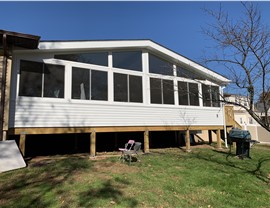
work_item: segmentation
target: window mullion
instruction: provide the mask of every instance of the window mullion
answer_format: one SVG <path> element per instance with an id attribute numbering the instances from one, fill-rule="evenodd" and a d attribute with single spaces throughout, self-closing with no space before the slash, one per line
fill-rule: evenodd
<path id="1" fill-rule="evenodd" d="M 92 75 L 91 77 L 92 73 L 92 70 L 90 70 L 89 73 L 89 100 L 92 100 L 91 93 L 92 95 L 92 89 L 91 85 L 92 81 L 91 79 Z"/>
<path id="2" fill-rule="evenodd" d="M 130 92 L 129 79 L 129 75 L 127 75 L 127 92 L 128 100 L 127 98 L 128 102 L 130 102 Z"/>
<path id="3" fill-rule="evenodd" d="M 45 77 L 44 79 L 45 73 L 44 74 L 45 69 L 44 71 L 45 65 L 43 62 L 42 73 L 42 87 L 41 85 L 42 88 L 41 93 L 41 97 L 44 97 L 44 81 Z"/>
<path id="4" fill-rule="evenodd" d="M 188 101 L 188 105 L 190 105 L 190 94 L 189 83 L 187 81 L 187 93 L 188 97 L 187 95 Z"/>
<path id="5" fill-rule="evenodd" d="M 210 106 L 213 107 L 212 94 L 212 88 L 213 87 L 209 86 L 210 96 Z"/>
<path id="6" fill-rule="evenodd" d="M 164 104 L 164 100 L 163 89 L 163 81 L 164 80 L 160 79 L 161 85 L 161 98 L 162 104 Z"/>

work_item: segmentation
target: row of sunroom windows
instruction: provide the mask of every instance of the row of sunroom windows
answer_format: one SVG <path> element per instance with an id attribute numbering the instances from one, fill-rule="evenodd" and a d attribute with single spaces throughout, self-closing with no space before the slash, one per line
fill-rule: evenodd
<path id="1" fill-rule="evenodd" d="M 142 65 L 142 51 L 118 51 L 116 52 L 112 52 L 112 64 L 114 68 L 119 68 L 129 70 L 143 72 Z M 55 59 L 59 59 L 64 60 L 89 64 L 93 64 L 103 66 L 108 66 L 108 58 L 109 52 L 92 52 L 90 53 L 85 53 L 63 54 L 59 54 L 54 56 Z M 149 72 L 152 73 L 172 76 L 174 75 L 173 64 L 153 54 L 149 53 Z M 177 66 L 176 72 L 178 77 L 190 78 L 195 79 L 199 79 L 202 77 L 195 73 L 180 66 Z"/>
<path id="2" fill-rule="evenodd" d="M 41 97 L 64 98 L 65 78 L 65 67 L 61 65 L 56 65 L 30 61 L 21 60 L 20 65 L 20 73 L 19 96 Z M 92 100 L 97 100 L 108 101 L 108 75 L 106 71 L 102 71 L 75 67 L 72 67 L 71 90 L 71 99 Z M 114 72 L 113 75 L 114 101 L 119 102 L 126 102 L 143 103 L 143 87 L 142 76 L 119 73 Z M 175 104 L 174 97 L 174 84 L 172 80 L 150 77 L 150 102 L 154 104 Z M 177 81 L 179 105 L 186 105 L 199 106 L 199 101 L 200 95 L 198 83 L 193 83 Z M 202 85 L 203 106 L 219 107 L 219 86 Z"/>

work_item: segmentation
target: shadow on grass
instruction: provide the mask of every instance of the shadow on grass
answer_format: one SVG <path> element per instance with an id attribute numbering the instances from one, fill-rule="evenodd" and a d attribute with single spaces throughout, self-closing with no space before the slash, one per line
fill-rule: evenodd
<path id="1" fill-rule="evenodd" d="M 256 169 L 249 171 L 250 173 L 254 175 L 259 179 L 268 184 L 270 184 L 270 175 L 266 176 L 264 174 L 261 169 L 263 163 L 270 161 L 270 157 L 263 157 L 265 158 L 261 158 L 258 160 Z"/>
<path id="2" fill-rule="evenodd" d="M 86 192 L 82 191 L 73 187 L 78 184 L 75 183 L 76 177 L 81 177 L 81 175 L 87 175 L 92 171 L 96 171 L 93 167 L 94 163 L 88 160 L 77 157 L 69 157 L 68 158 L 54 159 L 47 159 L 29 165 L 28 168 L 6 173 L 1 175 L 0 184 L 0 208 L 9 207 L 67 207 L 71 204 L 75 206 L 92 207 L 98 204 L 96 200 L 113 198 L 116 202 L 121 200 L 123 194 L 119 189 L 122 187 L 117 184 L 124 184 L 129 185 L 124 181 L 117 181 L 113 186 L 110 180 L 103 180 L 102 186 L 96 189 L 91 187 L 91 182 L 89 188 Z M 124 199 L 128 201 L 128 205 L 132 206 L 137 204 L 137 201 L 133 199 Z"/>
<path id="3" fill-rule="evenodd" d="M 82 207 L 94 207 L 98 206 L 99 207 L 103 205 L 98 201 L 101 200 L 107 199 L 110 204 L 106 204 L 108 207 L 108 205 L 121 204 L 125 204 L 125 207 L 134 207 L 139 203 L 135 199 L 127 197 L 123 197 L 123 193 L 117 185 L 113 185 L 113 183 L 111 180 L 107 180 L 102 183 L 100 187 L 96 188 L 89 187 L 89 189 L 88 190 L 81 193 L 79 199 L 79 206 Z M 127 182 L 125 181 L 118 180 L 118 182 L 120 182 L 126 185 Z"/>
<path id="4" fill-rule="evenodd" d="M 0 189 L 1 200 L 0 202 L 6 201 L 8 203 L 1 204 L 1 207 L 52 207 L 56 205 L 57 201 L 57 196 L 49 196 L 54 194 L 55 190 L 58 188 L 76 172 L 84 169 L 91 168 L 91 164 L 85 162 L 79 158 L 66 158 L 56 162 L 51 160 L 47 160 L 42 163 L 36 163 L 35 165 L 31 165 L 26 169 L 22 169 L 18 174 L 17 172 L 7 173 L 6 176 L 9 174 L 14 174 L 11 180 L 9 179 L 4 182 L 6 183 L 1 183 L 1 191 Z"/>
<path id="5" fill-rule="evenodd" d="M 269 175 L 268 175 L 261 170 L 264 163 L 269 162 L 270 160 L 270 156 L 263 156 L 256 160 L 255 159 L 249 160 L 249 159 L 245 161 L 240 159 L 236 156 L 230 152 L 226 152 L 214 150 L 211 151 L 215 152 L 220 155 L 226 155 L 226 160 L 222 159 L 219 158 L 212 154 L 211 155 L 207 154 L 201 154 L 201 152 L 194 153 L 192 154 L 195 158 L 215 163 L 221 165 L 240 170 L 244 172 L 252 175 L 257 177 L 258 179 L 267 184 L 270 184 L 270 179 Z M 237 160 L 230 160 L 232 157 L 236 159 L 237 157 Z M 251 168 L 255 166 L 255 170 Z M 247 163 L 246 162 L 246 161 L 251 161 Z M 231 171 L 230 168 L 229 171 Z"/>

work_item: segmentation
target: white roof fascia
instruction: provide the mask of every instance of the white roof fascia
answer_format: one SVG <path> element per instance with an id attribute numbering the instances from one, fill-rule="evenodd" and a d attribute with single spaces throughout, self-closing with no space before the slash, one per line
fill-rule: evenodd
<path id="1" fill-rule="evenodd" d="M 40 50 L 54 50 L 81 49 L 96 49 L 121 48 L 140 47 L 147 47 L 151 41 L 147 40 L 124 40 L 108 41 L 104 40 L 106 41 L 81 41 L 53 42 L 40 42 L 39 47 Z"/>
<path id="2" fill-rule="evenodd" d="M 102 41 L 62 41 L 64 42 L 59 41 L 55 42 L 51 41 L 45 42 L 39 42 L 39 51 L 46 51 L 69 50 L 73 50 L 80 49 L 78 50 L 94 49 L 98 50 L 102 49 L 133 48 L 147 48 L 164 54 L 180 62 L 198 70 L 199 70 L 213 79 L 216 80 L 225 85 L 229 83 L 230 80 L 219 74 L 189 59 L 184 57 L 179 54 L 164 47 L 150 40 L 106 40 Z"/>

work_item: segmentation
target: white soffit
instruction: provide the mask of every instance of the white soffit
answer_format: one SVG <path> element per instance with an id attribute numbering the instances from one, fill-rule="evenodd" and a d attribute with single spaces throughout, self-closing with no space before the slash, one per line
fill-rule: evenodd
<path id="1" fill-rule="evenodd" d="M 114 49 L 121 48 L 119 49 L 130 48 L 139 48 L 143 49 L 144 48 L 164 54 L 167 56 L 171 57 L 171 58 L 198 70 L 199 70 L 208 76 L 222 83 L 227 84 L 231 81 L 230 80 L 219 74 L 189 59 L 184 57 L 179 54 L 164 47 L 150 40 L 107 40 L 109 41 L 104 40 L 105 41 L 56 41 L 40 42 L 39 47 L 39 51 L 46 51 L 69 50 L 77 50 L 94 49 L 98 50 L 105 49 Z"/>
<path id="2" fill-rule="evenodd" d="M 0 173 L 12 170 L 21 168 L 26 167 L 26 164 L 16 143 L 14 140 L 9 140 L 7 141 L 0 141 Z"/>

